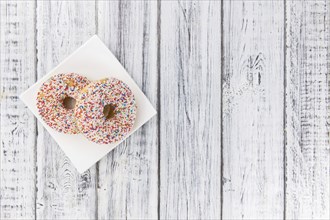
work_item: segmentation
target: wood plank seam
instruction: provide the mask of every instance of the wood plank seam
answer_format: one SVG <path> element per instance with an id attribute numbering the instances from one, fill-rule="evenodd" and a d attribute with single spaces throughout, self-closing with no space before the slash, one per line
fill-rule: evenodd
<path id="1" fill-rule="evenodd" d="M 100 190 L 99 179 L 100 174 L 99 171 L 99 162 L 98 160 L 95 166 L 95 173 L 96 177 L 95 178 L 95 211 L 95 219 L 99 219 L 99 214 L 98 216 L 99 210 L 99 188 Z M 95 2 L 95 10 L 94 14 L 95 18 L 95 34 L 98 35 L 99 31 L 98 10 L 99 4 L 99 0 L 94 0 Z"/>
<path id="2" fill-rule="evenodd" d="M 287 37 L 286 39 L 287 29 L 287 18 L 286 14 L 287 10 L 286 3 L 287 0 L 283 0 L 284 7 L 283 11 L 284 13 L 283 18 L 284 16 L 283 22 L 284 22 L 283 26 L 284 26 L 284 33 L 283 40 L 284 38 L 283 49 L 283 65 L 284 63 L 283 70 L 284 75 L 283 82 L 283 86 L 284 90 L 283 95 L 284 95 L 283 100 L 283 147 L 283 182 L 283 210 L 283 219 L 285 220 L 286 218 L 286 154 L 287 134 L 286 129 L 287 117 L 286 110 L 287 106 L 286 99 L 287 85 L 286 76 L 287 78 L 286 60 L 287 52 L 286 54 Z"/>
<path id="3" fill-rule="evenodd" d="M 36 220 L 37 218 L 37 190 L 38 190 L 37 186 L 38 176 L 37 177 L 38 171 L 37 173 L 38 166 L 37 162 L 38 154 L 37 150 L 38 142 L 38 122 L 37 118 L 33 117 L 35 118 L 35 128 L 36 132 L 35 137 L 35 141 L 34 150 L 35 158 L 34 164 L 36 168 L 35 173 L 35 183 L 34 181 L 35 187 L 35 203 L 34 216 Z M 35 0 L 34 15 L 34 42 L 35 58 L 34 56 L 35 61 L 34 66 L 35 64 L 35 74 L 34 81 L 37 82 L 38 78 L 38 74 L 37 70 L 38 66 L 38 55 L 37 57 L 38 52 L 37 25 L 37 6 L 38 2 L 36 1 Z"/>
<path id="4" fill-rule="evenodd" d="M 158 177 L 157 204 L 157 214 L 158 220 L 160 220 L 160 203 L 161 193 L 160 189 L 161 183 L 161 167 L 160 169 L 161 161 L 160 162 L 161 155 L 161 123 L 160 125 L 161 119 L 161 113 L 162 115 L 161 108 L 161 100 L 160 102 L 161 96 L 161 91 L 160 87 L 161 83 L 161 73 L 160 75 L 161 69 L 161 52 L 160 54 L 161 44 L 161 0 L 157 0 L 157 70 L 158 74 L 157 83 L 157 115 L 158 145 L 158 167 L 157 169 L 158 173 Z"/>
<path id="5" fill-rule="evenodd" d="M 220 24 L 221 38 L 221 53 L 221 77 L 220 88 L 221 92 L 220 103 L 221 103 L 220 116 L 221 120 L 220 121 L 220 129 L 221 131 L 220 136 L 221 158 L 220 177 L 220 181 L 221 185 L 220 190 L 220 200 L 221 198 L 220 205 L 220 212 L 221 220 L 223 219 L 223 197 L 224 177 L 223 175 L 224 171 L 224 167 L 223 146 L 223 133 L 224 129 L 223 120 L 224 103 L 223 98 L 224 91 L 223 90 L 225 76 L 224 78 L 225 68 L 224 62 L 225 64 L 224 45 L 224 4 L 223 0 L 221 0 L 221 20 Z"/>

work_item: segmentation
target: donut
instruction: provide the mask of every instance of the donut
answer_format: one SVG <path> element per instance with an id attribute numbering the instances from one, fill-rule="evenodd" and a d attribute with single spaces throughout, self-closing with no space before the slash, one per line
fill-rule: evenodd
<path id="1" fill-rule="evenodd" d="M 59 132 L 70 134 L 75 134 L 80 133 L 79 129 L 75 122 L 75 117 L 74 110 L 76 101 L 79 96 L 81 89 L 87 86 L 90 82 L 87 78 L 74 73 L 69 73 L 67 74 L 61 74 L 55 75 L 41 85 L 40 89 L 37 95 L 37 105 L 38 111 L 40 115 L 47 125 Z"/>
<path id="2" fill-rule="evenodd" d="M 97 81 L 91 83 L 82 90 L 80 96 L 77 100 L 77 105 L 75 109 L 75 114 L 77 123 L 85 137 L 91 141 L 100 144 L 107 144 L 119 141 L 123 139 L 133 127 L 136 117 L 137 110 L 136 101 L 134 95 L 128 86 L 123 82 L 115 78 L 108 78 Z"/>

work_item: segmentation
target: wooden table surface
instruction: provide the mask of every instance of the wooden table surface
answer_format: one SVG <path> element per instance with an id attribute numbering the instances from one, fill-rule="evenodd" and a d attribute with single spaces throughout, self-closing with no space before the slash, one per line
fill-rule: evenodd
<path id="1" fill-rule="evenodd" d="M 328 219 L 330 210 L 330 148 L 329 144 L 330 102 L 330 0 L 310 1 L 270 0 L 248 1 L 97 1 L 0 1 L 1 92 L 1 192 L 0 219 L 193 219 Z M 155 117 L 85 173 L 79 174 L 59 147 L 17 96 L 33 84 L 94 34 L 98 35 L 114 53 L 159 112 Z"/>

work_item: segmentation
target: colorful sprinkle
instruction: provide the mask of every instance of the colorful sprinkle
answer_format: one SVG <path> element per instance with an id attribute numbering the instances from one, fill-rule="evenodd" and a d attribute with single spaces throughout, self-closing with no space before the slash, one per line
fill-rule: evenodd
<path id="1" fill-rule="evenodd" d="M 83 89 L 77 101 L 75 112 L 77 123 L 81 130 L 88 139 L 99 144 L 107 144 L 119 141 L 123 139 L 131 129 L 133 127 L 136 117 L 137 108 L 135 98 L 132 92 L 124 82 L 114 78 L 110 78 L 108 79 L 104 79 L 91 83 Z M 109 115 L 104 115 L 109 113 L 109 111 L 114 111 Z"/>
<path id="2" fill-rule="evenodd" d="M 37 106 L 39 113 L 43 119 L 49 126 L 58 131 L 69 134 L 76 134 L 80 132 L 75 122 L 74 109 L 69 109 L 65 108 L 63 104 L 63 100 L 68 97 L 75 99 L 77 99 L 81 89 L 88 85 L 90 82 L 87 78 L 74 73 L 67 74 L 59 74 L 52 77 L 47 81 L 43 83 L 37 96 Z"/>

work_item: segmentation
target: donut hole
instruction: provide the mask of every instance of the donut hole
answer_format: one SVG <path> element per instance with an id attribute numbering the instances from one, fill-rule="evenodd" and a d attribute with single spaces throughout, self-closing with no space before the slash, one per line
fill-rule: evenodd
<path id="1" fill-rule="evenodd" d="M 112 119 L 110 118 L 114 117 L 115 113 L 115 106 L 111 104 L 106 104 L 108 105 L 105 105 L 103 109 L 103 113 L 106 119 Z"/>
<path id="2" fill-rule="evenodd" d="M 63 105 L 65 109 L 74 109 L 76 103 L 76 99 L 73 98 L 69 96 L 68 96 L 64 98 L 63 101 Z"/>

